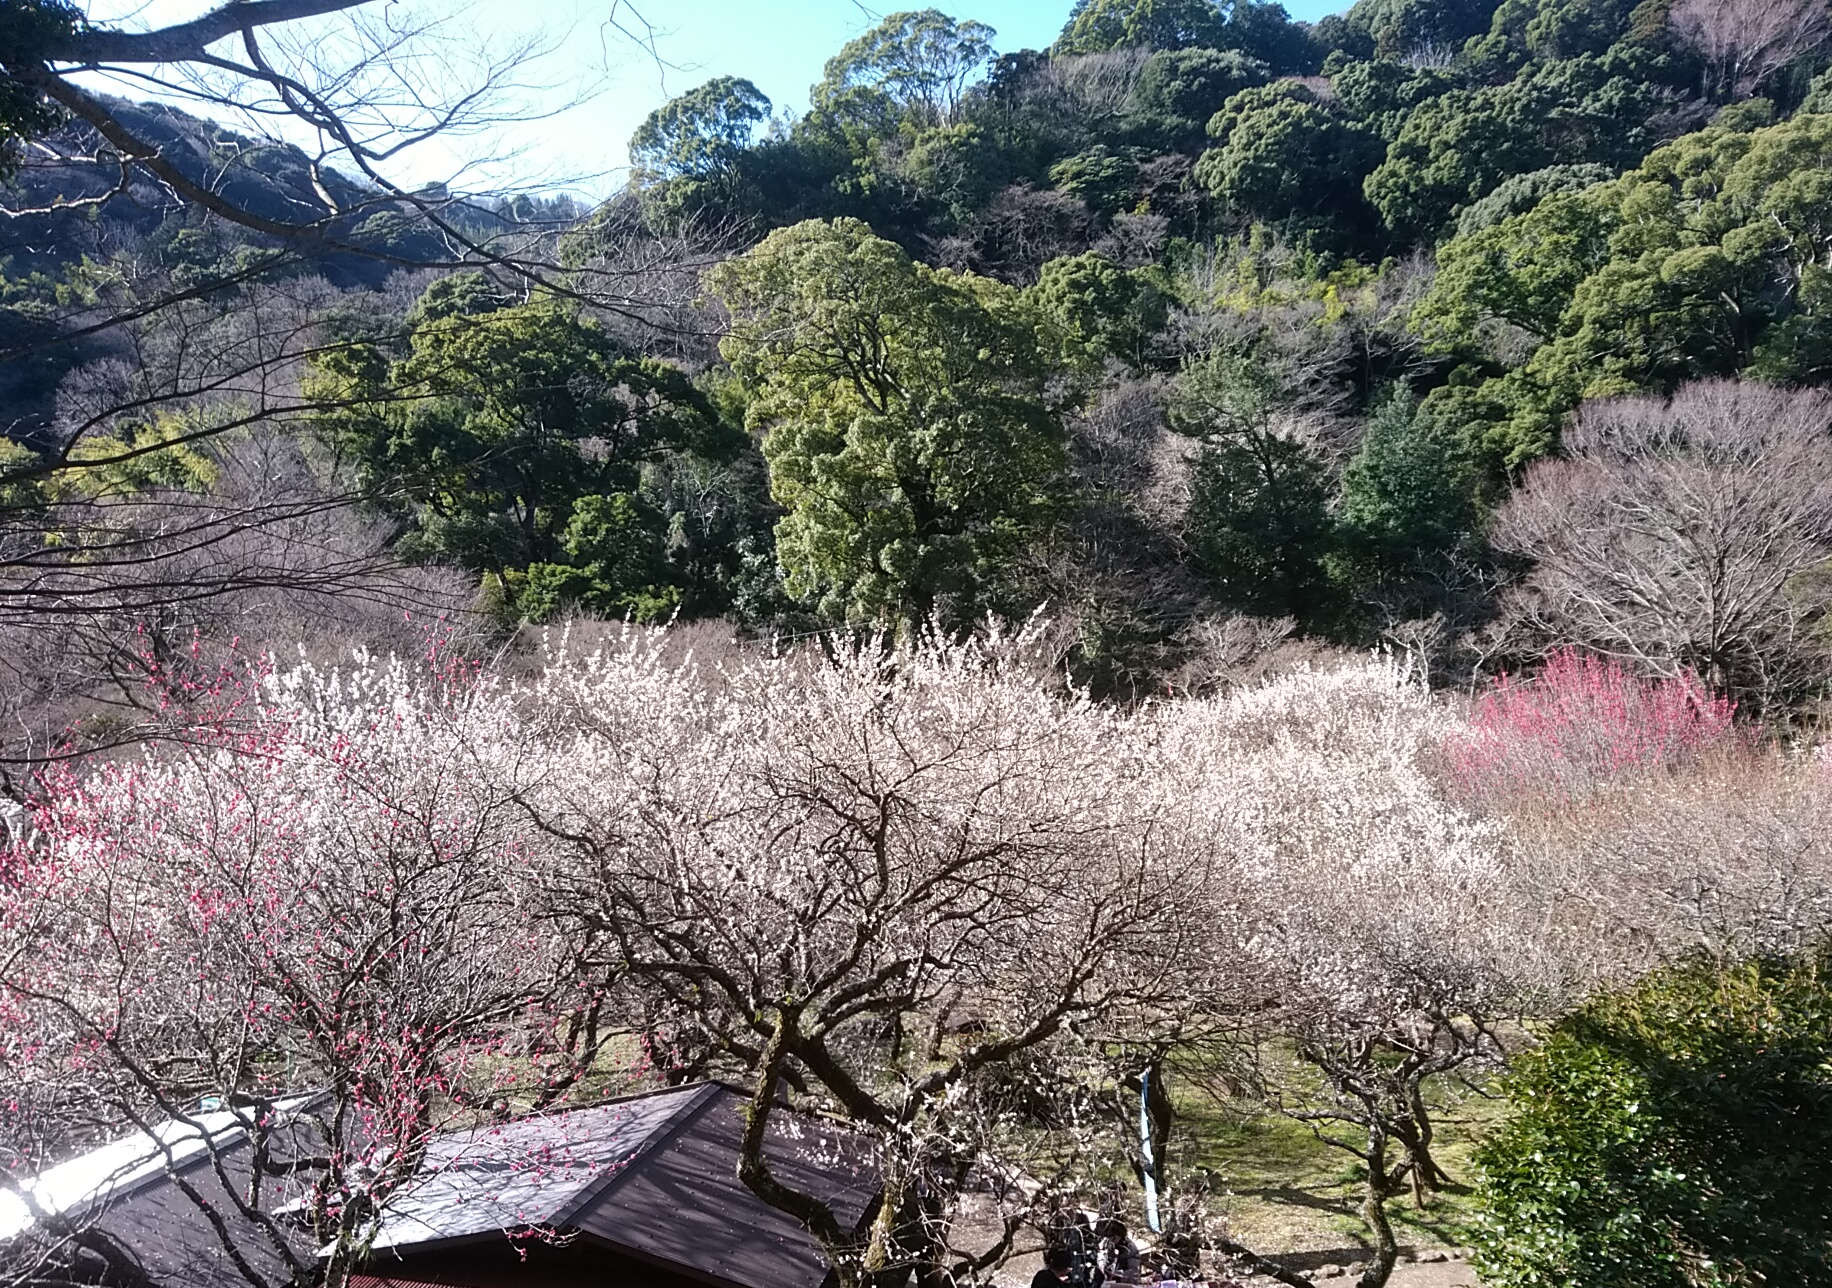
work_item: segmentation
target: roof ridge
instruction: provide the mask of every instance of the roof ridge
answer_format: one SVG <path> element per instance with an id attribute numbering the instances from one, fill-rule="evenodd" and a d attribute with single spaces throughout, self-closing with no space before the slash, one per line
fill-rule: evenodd
<path id="1" fill-rule="evenodd" d="M 625 1176 L 634 1173 L 638 1161 L 677 1133 L 723 1090 L 728 1092 L 732 1089 L 715 1080 L 707 1080 L 696 1085 L 690 1084 L 693 1094 L 683 1097 L 681 1104 L 660 1124 L 648 1133 L 622 1164 L 593 1177 L 548 1219 L 548 1223 L 556 1227 L 568 1224 L 588 1206 L 602 1197 Z M 604 1105 L 620 1103 L 614 1100 L 600 1103 Z M 668 1089 L 683 1092 L 687 1087 Z"/>

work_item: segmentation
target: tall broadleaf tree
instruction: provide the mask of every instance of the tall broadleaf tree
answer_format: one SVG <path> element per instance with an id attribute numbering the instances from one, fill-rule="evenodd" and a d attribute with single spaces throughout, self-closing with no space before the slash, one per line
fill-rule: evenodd
<path id="1" fill-rule="evenodd" d="M 747 79 L 724 76 L 712 79 L 650 113 L 629 141 L 630 160 L 638 176 L 645 179 L 710 178 L 735 168 L 760 123 L 768 119 L 772 105 L 770 99 Z"/>
<path id="2" fill-rule="evenodd" d="M 402 549 L 414 557 L 450 561 L 495 578 L 508 613 L 540 619 L 570 605 L 612 615 L 664 616 L 681 602 L 663 559 L 666 518 L 642 493 L 642 467 L 676 453 L 731 457 L 741 444 L 683 372 L 663 362 L 631 355 L 599 326 L 564 302 L 542 300 L 516 305 L 493 299 L 475 278 L 457 286 L 447 278 L 423 297 L 407 353 L 392 361 L 374 346 L 356 345 L 325 354 L 310 382 L 320 396 L 348 407 L 322 417 L 322 426 L 353 455 L 374 484 L 401 497 L 411 528 Z"/>
<path id="3" fill-rule="evenodd" d="M 856 220 L 810 221 L 774 232 L 753 250 L 716 268 L 707 280 L 732 312 L 733 327 L 721 350 L 754 393 L 747 412 L 753 429 L 761 431 L 775 498 L 788 512 L 777 528 L 778 550 L 790 591 L 832 618 L 887 625 L 958 624 L 991 607 L 1023 607 L 1021 560 L 1052 522 L 1065 470 L 1064 438 L 1051 393 L 1052 353 L 1061 350 L 1024 294 L 992 280 L 927 268 Z"/>
<path id="4" fill-rule="evenodd" d="M 968 90 L 992 58 L 994 29 L 977 21 L 958 21 L 935 9 L 892 13 L 873 29 L 845 45 L 825 66 L 823 80 L 813 88 L 813 102 L 817 111 L 867 103 L 875 104 L 895 118 L 923 128 L 955 122 Z"/>
<path id="5" fill-rule="evenodd" d="M 1320 55 L 1309 30 L 1291 20 L 1282 4 L 1250 0 L 1078 0 L 1052 50 L 1057 56 L 1100 53 L 1121 49 L 1178 50 L 1192 48 L 1234 50 L 1267 63 L 1276 74 L 1305 74 L 1314 70 Z"/>

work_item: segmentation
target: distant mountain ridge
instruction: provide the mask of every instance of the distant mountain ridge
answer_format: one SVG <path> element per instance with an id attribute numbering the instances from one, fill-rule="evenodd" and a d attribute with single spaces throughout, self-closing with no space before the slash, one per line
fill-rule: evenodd
<path id="1" fill-rule="evenodd" d="M 444 249 L 429 233 L 411 226 L 420 216 L 411 206 L 326 165 L 314 173 L 311 159 L 296 145 L 256 139 L 167 105 L 103 97 L 103 103 L 136 136 L 156 148 L 189 179 L 259 219 L 305 225 L 333 216 L 327 231 L 332 240 L 409 258 L 442 259 Z M 28 151 L 17 175 L 0 189 L 9 208 L 45 211 L 0 221 L 0 254 L 10 277 L 55 270 L 88 254 L 104 254 L 160 232 L 171 221 L 199 227 L 205 214 L 136 169 L 125 188 L 111 147 L 86 125 L 73 121 Z M 339 286 L 375 285 L 394 269 L 388 262 L 336 249 L 311 256 L 317 269 Z M 480 196 L 453 214 L 465 226 L 494 231 L 506 226 L 489 196 Z M 265 244 L 273 241 L 260 233 L 224 223 L 223 232 L 238 244 Z M 443 202 L 449 195 L 440 188 L 425 191 Z"/>

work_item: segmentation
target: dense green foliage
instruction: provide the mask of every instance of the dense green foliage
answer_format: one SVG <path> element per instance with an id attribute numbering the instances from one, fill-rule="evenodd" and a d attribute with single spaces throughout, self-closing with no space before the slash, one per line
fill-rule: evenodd
<path id="1" fill-rule="evenodd" d="M 1340 517 L 1345 559 L 1364 565 L 1355 575 L 1371 571 L 1374 580 L 1427 574 L 1468 539 L 1474 527 L 1470 473 L 1458 447 L 1418 414 L 1411 395 L 1401 387 L 1373 412 L 1358 450 L 1343 471 Z"/>
<path id="2" fill-rule="evenodd" d="M 1826 255 L 1832 247 L 1832 117 L 1804 113 L 1783 123 L 1750 130 L 1719 124 L 1658 149 L 1619 180 L 1573 191 L 1551 191 L 1527 211 L 1451 239 L 1440 250 L 1440 274 L 1417 314 L 1422 333 L 1446 351 L 1479 349 L 1488 328 L 1503 324 L 1531 345 L 1527 361 L 1473 389 L 1439 390 L 1436 401 L 1458 400 L 1460 414 L 1493 454 L 1511 464 L 1543 454 L 1553 445 L 1560 419 L 1581 397 L 1672 387 L 1687 378 L 1745 372 L 1779 382 L 1820 381 L 1829 374 Z"/>
<path id="3" fill-rule="evenodd" d="M 1122 269 L 1096 252 L 1088 252 L 1078 256 L 1055 259 L 1044 265 L 1029 295 L 1037 310 L 1054 325 L 1067 348 L 1069 360 L 1098 368 L 1104 358 L 1116 358 L 1141 369 L 1149 364 L 1149 345 L 1166 324 L 1168 298 L 1147 272 Z"/>
<path id="4" fill-rule="evenodd" d="M 813 88 L 813 98 L 817 111 L 856 115 L 859 119 L 902 119 L 924 126 L 945 125 L 954 119 L 970 84 L 992 53 L 993 30 L 981 22 L 959 22 L 933 9 L 893 14 L 870 31 L 845 45 L 825 66 L 823 80 Z"/>
<path id="5" fill-rule="evenodd" d="M 1164 141 L 1173 146 L 1197 144 L 1208 121 L 1239 91 L 1263 84 L 1271 78 L 1268 67 L 1263 63 L 1232 50 L 1193 48 L 1157 51 L 1144 63 L 1133 91 L 1133 110 L 1142 121 L 1157 124 Z"/>
<path id="6" fill-rule="evenodd" d="M 1329 472 L 1313 446 L 1284 432 L 1279 420 L 1282 395 L 1271 372 L 1249 358 L 1215 357 L 1190 366 L 1178 382 L 1171 418 L 1175 427 L 1201 444 L 1192 481 L 1189 530 L 1197 566 L 1215 582 L 1221 601 L 1239 610 L 1315 623 L 1325 614 L 1326 580 L 1323 564 L 1332 544 Z"/>
<path id="7" fill-rule="evenodd" d="M 1811 386 L 1831 382 L 1832 48 L 1801 38 L 1726 78 L 1725 53 L 1671 18 L 1669 0 L 1367 0 L 1311 25 L 1262 0 L 1076 0 L 1049 50 L 1006 51 L 970 13 L 895 11 L 833 52 L 803 111 L 779 111 L 748 79 L 720 75 L 655 108 L 630 140 L 631 185 L 559 240 L 562 277 L 532 292 L 499 274 L 438 281 L 396 319 L 338 320 L 308 390 L 331 404 L 312 419 L 400 531 L 398 552 L 475 571 L 503 616 L 733 614 L 750 630 L 967 623 L 988 612 L 1072 611 L 1082 678 L 1131 686 L 1181 657 L 1204 623 L 1248 613 L 1358 647 L 1424 628 L 1462 668 L 1532 665 L 1504 623 L 1533 552 L 1492 553 L 1488 530 L 1532 464 L 1559 453 L 1567 421 L 1585 401 L 1723 376 Z M 179 288 L 257 261 L 261 240 L 194 215 L 149 219 L 142 206 L 105 203 L 96 223 L 140 257 L 83 257 L 84 223 L 68 213 L 0 227 L 0 335 L 18 334 L 151 262 Z M 28 358 L 0 372 L 26 440 L 49 424 L 75 357 Z M 395 259 L 441 250 L 402 210 L 380 207 L 354 232 Z M 296 201 L 312 180 L 302 154 L 272 149 L 256 205 Z M 134 119 L 176 157 L 209 152 L 207 135 Z M 56 20 L 58 5 L 0 8 L 0 22 Z M 341 289 L 354 269 L 327 256 L 312 265 Z M 602 312 L 567 298 L 610 285 Z"/>
<path id="8" fill-rule="evenodd" d="M 380 346 L 360 344 L 335 350 L 318 361 L 312 393 L 340 409 L 321 416 L 323 427 L 355 457 L 372 487 L 397 489 L 413 526 L 400 548 L 413 558 L 447 560 L 493 577 L 507 611 L 540 620 L 568 606 L 611 616 L 665 617 L 691 595 L 715 600 L 691 607 L 717 608 L 716 593 L 669 560 L 669 517 L 657 503 L 653 477 L 690 459 L 729 460 L 742 446 L 683 372 L 667 364 L 628 354 L 588 318 L 560 302 L 507 303 L 478 275 L 462 275 L 435 282 L 411 313 L 407 351 L 392 357 Z"/>
<path id="9" fill-rule="evenodd" d="M 1091 54 L 1128 49 L 1177 50 L 1200 48 L 1234 50 L 1261 61 L 1279 75 L 1304 74 L 1312 70 L 1320 55 L 1310 32 L 1291 21 L 1281 5 L 1256 0 L 1078 0 L 1052 52 L 1059 55 Z"/>
<path id="10" fill-rule="evenodd" d="M 1373 134 L 1296 82 L 1282 82 L 1236 94 L 1211 120 L 1208 129 L 1216 144 L 1196 164 L 1195 176 L 1224 211 L 1237 217 L 1264 220 L 1297 235 L 1308 233 L 1339 245 L 1343 234 L 1362 232 L 1359 179 L 1377 163 L 1380 148 Z"/>
<path id="11" fill-rule="evenodd" d="M 1823 1283 L 1832 1266 L 1832 1081 L 1825 1055 L 1832 1038 L 1832 996 L 1822 960 L 1724 965 L 1705 963 L 1659 972 L 1624 994 L 1600 998 L 1560 1025 L 1542 1046 L 1523 1058 L 1508 1083 L 1510 1114 L 1480 1153 L 1485 1222 L 1480 1257 L 1483 1282 L 1502 1288 L 1581 1283 L 1590 1288 L 1726 1288 L 1750 1283 Z"/>
<path id="12" fill-rule="evenodd" d="M 788 511 L 778 529 L 778 550 L 791 594 L 816 599 L 825 615 L 863 623 L 970 622 L 983 608 L 1015 608 L 1008 596 L 1024 551 L 1041 536 L 1059 494 L 1064 464 L 1061 428 L 1045 388 L 1053 345 L 1041 314 L 1020 292 L 992 281 L 930 269 L 855 221 L 809 222 L 774 233 L 746 255 L 720 266 L 708 279 L 733 314 L 734 327 L 721 350 L 751 390 L 750 423 L 762 430 L 775 499 Z"/>
<path id="13" fill-rule="evenodd" d="M 722 76 L 676 98 L 651 114 L 630 140 L 630 159 L 639 174 L 647 178 L 709 177 L 733 170 L 758 124 L 769 117 L 771 101 L 747 80 Z"/>
<path id="14" fill-rule="evenodd" d="M 1363 641 L 1384 622 L 1435 615 L 1474 626 L 1495 573 L 1483 529 L 1522 466 L 1557 450 L 1561 422 L 1582 399 L 1740 373 L 1789 382 L 1825 378 L 1823 213 L 1832 158 L 1811 80 L 1822 52 L 1720 114 L 1696 98 L 1700 62 L 1657 5 L 1553 0 L 1364 0 L 1343 16 L 1309 28 L 1254 0 L 1080 0 L 1051 50 L 995 57 L 992 30 L 933 10 L 893 14 L 833 56 L 804 116 L 755 137 L 770 107 L 748 82 L 721 77 L 658 109 L 632 141 L 644 217 L 663 229 L 735 219 L 761 242 L 707 279 L 734 319 L 721 352 L 737 379 L 728 392 L 762 447 L 777 523 L 773 548 L 755 534 L 770 506 L 753 495 L 744 564 L 772 549 L 782 575 L 779 599 L 820 621 L 961 623 L 988 609 L 1021 614 L 1053 594 L 1086 600 L 1079 544 L 1117 499 L 1076 483 L 1074 415 L 1138 380 L 1158 382 L 1160 415 L 1187 457 L 1186 508 L 1154 517 L 1123 496 L 1130 549 L 1097 556 L 1142 570 L 1173 548 L 1213 611 L 1287 617 L 1307 630 Z M 1133 623 L 1098 650 L 1158 648 L 1153 629 L 1105 605 L 1094 616 Z M 559 513 L 548 541 L 566 567 L 598 566 Z M 653 532 L 633 510 L 616 532 Z"/>

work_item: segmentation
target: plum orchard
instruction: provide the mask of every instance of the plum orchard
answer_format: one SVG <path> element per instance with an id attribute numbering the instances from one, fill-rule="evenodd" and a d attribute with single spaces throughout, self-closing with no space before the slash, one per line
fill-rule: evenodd
<path id="1" fill-rule="evenodd" d="M 29 838 L 7 855 L 0 897 L 0 1072 L 18 1100 L 6 1117 L 10 1168 L 93 1132 L 180 1114 L 204 1095 L 264 1104 L 292 1087 L 328 1088 L 322 1151 L 270 1161 L 274 1173 L 310 1177 L 306 1219 L 333 1246 L 335 1281 L 439 1130 L 488 1115 L 560 1104 L 607 1071 L 613 1038 L 661 1079 L 736 1078 L 752 1102 L 739 1175 L 819 1237 L 848 1285 L 896 1272 L 982 1280 L 1051 1199 L 1093 1187 L 1127 1148 L 1111 1092 L 1141 1050 L 1175 1071 L 1177 1054 L 1278 1042 L 1315 1073 L 1266 1090 L 1275 1103 L 1363 1161 L 1379 1283 L 1393 1261 L 1384 1203 L 1440 1184 L 1424 1090 L 1430 1078 L 1503 1056 L 1501 1020 L 1559 1014 L 1597 978 L 1619 978 L 1700 935 L 1773 925 L 1779 908 L 1765 882 L 1718 869 L 1720 925 L 1680 928 L 1673 909 L 1702 869 L 1682 835 L 1651 852 L 1577 846 L 1546 820 L 1471 814 L 1433 776 L 1464 722 L 1394 665 L 1379 662 L 1296 674 L 1219 697 L 1115 709 L 1038 683 L 1025 638 L 968 645 L 863 646 L 838 657 L 745 655 L 720 666 L 668 660 L 666 633 L 629 630 L 589 657 L 559 646 L 532 677 L 358 659 L 349 669 L 260 673 L 185 692 L 190 725 L 180 740 L 45 786 Z M 861 1235 L 764 1158 L 763 1133 L 783 1096 L 821 1106 L 875 1140 L 886 1193 Z M 1786 911 L 1810 920 L 1830 887 L 1816 848 L 1792 856 Z M 247 1189 L 218 1219 L 229 1250 L 275 1240 Z M 964 1246 L 954 1216 L 968 1190 L 991 1194 L 1002 1235 Z M 1581 938 L 1563 933 L 1566 908 L 1595 893 Z"/>

